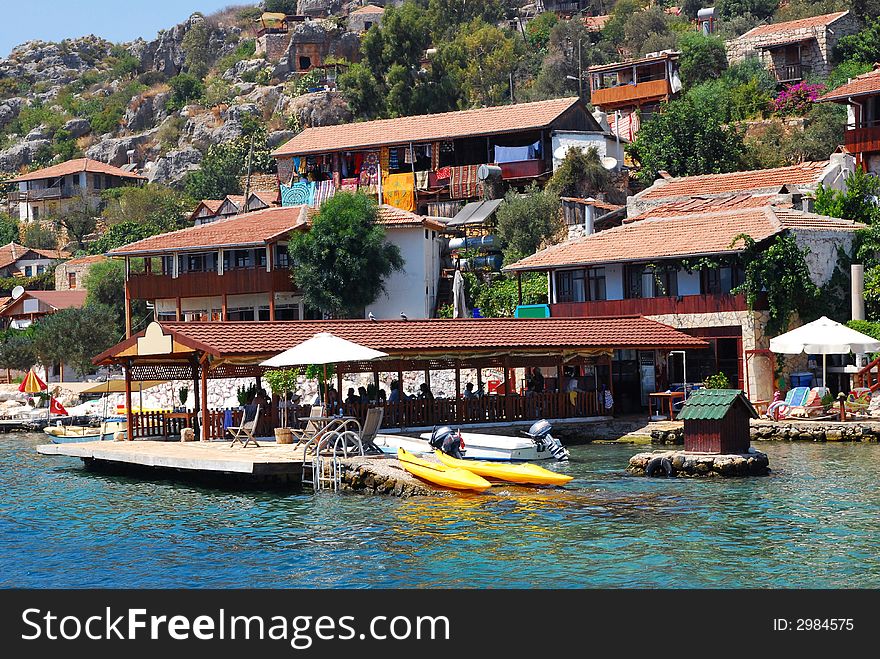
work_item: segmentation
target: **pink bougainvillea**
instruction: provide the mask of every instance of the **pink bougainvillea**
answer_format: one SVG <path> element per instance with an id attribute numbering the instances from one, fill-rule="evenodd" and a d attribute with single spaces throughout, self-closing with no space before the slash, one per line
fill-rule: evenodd
<path id="1" fill-rule="evenodd" d="M 811 84 L 804 81 L 787 85 L 777 96 L 773 102 L 773 110 L 784 115 L 802 115 L 808 112 L 815 101 L 826 89 L 825 84 Z"/>

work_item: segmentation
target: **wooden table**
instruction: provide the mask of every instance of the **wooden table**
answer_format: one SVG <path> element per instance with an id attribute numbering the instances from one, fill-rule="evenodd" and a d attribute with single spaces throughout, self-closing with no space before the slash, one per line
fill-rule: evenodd
<path id="1" fill-rule="evenodd" d="M 664 398 L 668 403 L 668 411 L 667 418 L 671 421 L 674 417 L 674 413 L 673 404 L 676 399 L 685 399 L 685 393 L 680 391 L 667 391 L 663 392 L 653 392 L 648 394 L 649 397 L 657 399 L 658 403 L 658 415 L 662 412 Z"/>

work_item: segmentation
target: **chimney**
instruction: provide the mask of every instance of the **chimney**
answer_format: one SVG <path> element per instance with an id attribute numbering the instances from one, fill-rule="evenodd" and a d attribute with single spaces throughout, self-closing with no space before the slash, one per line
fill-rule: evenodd
<path id="1" fill-rule="evenodd" d="M 815 201 L 814 198 L 808 195 L 800 195 L 801 210 L 804 212 L 813 213 L 814 211 L 814 205 Z M 794 197 L 793 202 L 794 204 Z"/>
<path id="2" fill-rule="evenodd" d="M 590 203 L 584 205 L 584 235 L 590 235 L 594 233 L 595 207 Z"/>
<path id="3" fill-rule="evenodd" d="M 657 172 L 660 177 L 664 179 L 669 180 L 673 178 L 666 170 L 658 170 L 658 172 Z"/>
<path id="4" fill-rule="evenodd" d="M 130 149 L 126 151 L 126 152 L 128 159 L 128 163 L 131 164 L 135 164 L 135 155 L 136 151 L 134 149 Z"/>
<path id="5" fill-rule="evenodd" d="M 864 265 L 860 264 L 851 264 L 851 276 L 852 320 L 865 320 L 864 289 Z"/>

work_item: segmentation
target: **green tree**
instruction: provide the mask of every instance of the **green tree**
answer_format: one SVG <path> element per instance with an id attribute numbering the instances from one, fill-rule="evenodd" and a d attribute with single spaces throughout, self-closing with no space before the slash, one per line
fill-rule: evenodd
<path id="1" fill-rule="evenodd" d="M 742 257 L 745 275 L 743 283 L 730 292 L 735 293 L 745 293 L 750 308 L 754 308 L 760 296 L 766 295 L 768 304 L 768 321 L 764 332 L 772 336 L 787 331 L 790 319 L 795 312 L 799 312 L 802 318 L 809 316 L 819 299 L 820 291 L 810 278 L 810 269 L 805 260 L 808 250 L 799 247 L 794 236 L 786 234 L 777 234 L 769 245 L 758 243 L 746 234 L 739 234 L 734 240 L 731 247 L 742 241 L 745 247 Z"/>
<path id="2" fill-rule="evenodd" d="M 837 61 L 844 61 L 848 60 L 868 64 L 880 61 L 880 18 L 874 17 L 860 32 L 840 38 L 834 50 L 834 56 Z"/>
<path id="3" fill-rule="evenodd" d="M 69 365 L 82 377 L 95 371 L 92 358 L 116 343 L 119 339 L 113 311 L 104 305 L 87 305 L 81 308 L 73 308 L 63 309 L 46 317 L 37 324 L 34 333 L 34 350 L 43 365 L 62 362 Z"/>
<path id="4" fill-rule="evenodd" d="M 528 22 L 525 27 L 527 43 L 531 49 L 542 51 L 548 47 L 553 28 L 555 27 L 559 20 L 554 12 L 544 12 L 534 19 Z"/>
<path id="5" fill-rule="evenodd" d="M 158 227 L 157 225 L 135 221 L 124 221 L 110 226 L 97 240 L 89 244 L 88 253 L 93 254 L 105 254 L 111 250 L 169 230 Z"/>
<path id="6" fill-rule="evenodd" d="M 91 264 L 84 283 L 87 293 L 86 304 L 103 306 L 112 311 L 114 315 L 116 333 L 121 336 L 125 330 L 125 284 L 124 261 L 112 259 Z M 145 302 L 141 300 L 132 300 L 132 326 L 137 327 L 142 325 L 145 319 L 151 316 Z"/>
<path id="7" fill-rule="evenodd" d="M 279 13 L 284 13 L 289 15 L 293 15 L 297 14 L 297 0 L 265 0 L 264 7 L 266 12 Z"/>
<path id="8" fill-rule="evenodd" d="M 19 223 L 7 213 L 0 213 L 0 245 L 5 245 L 11 242 L 17 242 L 19 239 Z"/>
<path id="9" fill-rule="evenodd" d="M 865 172 L 860 168 L 856 168 L 854 172 L 846 176 L 845 181 L 846 192 L 827 187 L 820 183 L 816 191 L 815 209 L 817 213 L 828 216 L 853 220 L 870 225 L 879 224 L 880 212 L 876 199 L 880 196 L 880 179 Z"/>
<path id="10" fill-rule="evenodd" d="M 494 274 L 483 277 L 473 273 L 464 273 L 466 296 L 471 308 L 479 308 L 481 316 L 489 318 L 504 317 L 513 317 L 519 301 L 519 284 L 516 277 Z M 547 278 L 539 273 L 523 273 L 522 278 L 522 304 L 547 304 Z"/>
<path id="11" fill-rule="evenodd" d="M 662 112 L 656 114 L 642 126 L 635 141 L 629 147 L 629 152 L 640 165 L 639 178 L 652 182 L 663 169 L 674 176 L 694 175 L 735 171 L 741 165 L 746 150 L 741 132 L 734 127 L 725 125 L 705 109 L 685 98 L 666 103 Z"/>
<path id="12" fill-rule="evenodd" d="M 57 235 L 50 225 L 37 221 L 32 221 L 22 224 L 19 229 L 20 240 L 23 245 L 37 249 L 54 249 L 57 247 L 58 239 Z"/>
<path id="13" fill-rule="evenodd" d="M 187 73 L 183 73 L 171 78 L 168 82 L 171 89 L 170 107 L 174 109 L 180 109 L 189 102 L 200 98 L 203 96 L 205 89 L 202 81 L 193 74 Z"/>
<path id="14" fill-rule="evenodd" d="M 593 146 L 586 150 L 574 147 L 569 148 L 559 166 L 547 184 L 547 189 L 561 197 L 566 196 L 584 198 L 608 191 L 610 180 L 609 172 L 603 167 L 597 147 Z"/>
<path id="15" fill-rule="evenodd" d="M 771 16 L 779 4 L 779 0 L 720 0 L 715 6 L 720 17 L 724 19 L 731 19 L 744 14 L 750 14 L 760 19 L 765 19 Z"/>
<path id="16" fill-rule="evenodd" d="M 27 371 L 36 361 L 32 338 L 28 333 L 15 330 L 6 330 L 0 340 L 0 368 L 22 371 Z"/>
<path id="17" fill-rule="evenodd" d="M 151 183 L 141 186 L 126 186 L 108 189 L 103 194 L 104 207 L 101 218 L 110 226 L 125 222 L 137 222 L 154 225 L 160 231 L 169 231 L 184 228 L 191 208 L 195 205 L 195 200 L 181 192 L 160 184 Z"/>
<path id="18" fill-rule="evenodd" d="M 210 34 L 210 29 L 206 22 L 202 21 L 192 26 L 184 36 L 181 45 L 185 55 L 184 62 L 187 72 L 198 79 L 204 78 L 210 68 L 211 63 Z"/>
<path id="19" fill-rule="evenodd" d="M 507 18 L 508 11 L 503 0 L 428 0 L 427 18 L 436 42 L 450 40 L 459 27 L 477 20 L 485 23 L 496 24 Z"/>
<path id="20" fill-rule="evenodd" d="M 97 226 L 96 210 L 84 193 L 79 193 L 66 208 L 57 215 L 54 221 L 57 231 L 65 230 L 68 239 L 75 241 L 78 249 L 83 250 L 85 246 L 85 238 L 94 232 Z"/>
<path id="21" fill-rule="evenodd" d="M 200 169 L 190 172 L 185 178 L 184 187 L 187 194 L 194 199 L 222 199 L 228 194 L 240 194 L 242 190 L 240 178 L 247 170 L 248 155 L 251 147 L 251 134 L 253 138 L 253 153 L 251 157 L 252 171 L 270 173 L 275 171 L 275 162 L 267 142 L 267 133 L 265 127 L 245 123 L 245 134 L 235 140 L 211 146 L 201 164 Z"/>
<path id="22" fill-rule="evenodd" d="M 496 212 L 498 234 L 504 248 L 505 262 L 513 262 L 533 253 L 550 239 L 560 236 L 564 229 L 561 214 L 561 204 L 558 196 L 550 191 L 542 190 L 533 183 L 523 196 L 514 191 L 509 191 Z"/>
<path id="23" fill-rule="evenodd" d="M 289 245 L 294 283 L 303 291 L 305 304 L 335 317 L 351 317 L 377 299 L 384 289 L 384 281 L 392 272 L 402 270 L 404 262 L 398 247 L 385 241 L 384 228 L 377 223 L 378 208 L 374 200 L 362 194 L 338 193 L 322 205 L 310 231 L 292 235 Z"/>
<path id="24" fill-rule="evenodd" d="M 623 44 L 625 37 L 625 28 L 626 24 L 633 15 L 641 11 L 647 4 L 646 0 L 618 0 L 615 4 L 610 14 L 610 18 L 606 23 L 602 30 L 602 38 L 614 44 Z"/>
<path id="25" fill-rule="evenodd" d="M 680 35 L 679 46 L 681 51 L 680 70 L 683 84 L 688 87 L 713 79 L 718 79 L 728 66 L 724 42 L 716 36 L 706 36 L 699 32 L 691 32 Z"/>
<path id="26" fill-rule="evenodd" d="M 550 33 L 546 56 L 539 57 L 539 69 L 530 96 L 535 100 L 573 95 L 579 93 L 578 74 L 583 81 L 582 88 L 585 98 L 589 92 L 589 82 L 586 75 L 586 69 L 591 65 L 605 63 L 605 53 L 599 48 L 593 46 L 594 35 L 587 30 L 582 20 L 572 19 L 557 22 Z M 578 47 L 580 41 L 580 54 Z"/>
<path id="27" fill-rule="evenodd" d="M 623 45 L 632 55 L 643 55 L 650 52 L 676 47 L 678 37 L 673 28 L 674 24 L 682 20 L 669 14 L 661 8 L 655 6 L 632 14 L 627 19 L 623 27 L 624 38 Z"/>

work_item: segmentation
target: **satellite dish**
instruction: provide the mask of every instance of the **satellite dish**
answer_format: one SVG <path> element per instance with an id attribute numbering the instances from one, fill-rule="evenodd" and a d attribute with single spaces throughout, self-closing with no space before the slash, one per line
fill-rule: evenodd
<path id="1" fill-rule="evenodd" d="M 569 148 L 568 146 L 563 145 L 558 147 L 553 153 L 553 158 L 559 160 L 563 160 Z"/>
<path id="2" fill-rule="evenodd" d="M 608 170 L 611 170 L 616 168 L 618 164 L 618 160 L 616 158 L 609 156 L 605 156 L 601 158 L 601 163 L 604 168 Z"/>
<path id="3" fill-rule="evenodd" d="M 13 299 L 17 299 L 23 295 L 25 291 L 24 287 L 18 285 L 13 288 L 11 292 L 11 296 Z"/>

